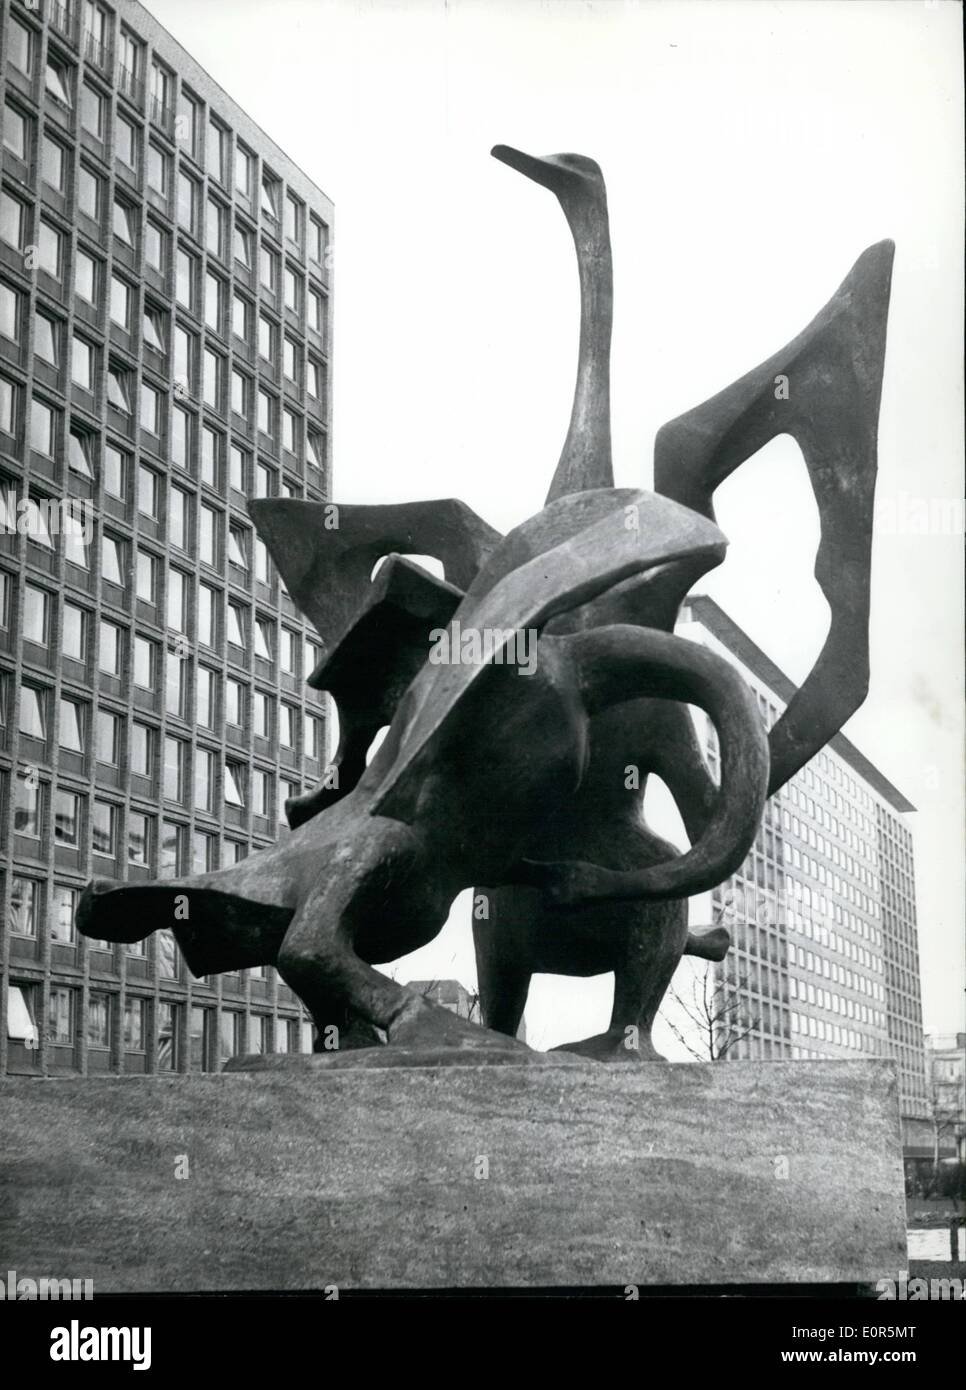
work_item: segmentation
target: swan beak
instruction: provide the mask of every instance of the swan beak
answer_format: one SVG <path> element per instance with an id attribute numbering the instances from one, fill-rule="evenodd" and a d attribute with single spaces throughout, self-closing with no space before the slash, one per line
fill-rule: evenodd
<path id="1" fill-rule="evenodd" d="M 575 171 L 569 169 L 562 165 L 553 157 L 543 158 L 535 157 L 505 145 L 495 145 L 490 154 L 495 158 L 541 185 L 559 194 L 564 188 L 572 186 L 579 178 Z"/>

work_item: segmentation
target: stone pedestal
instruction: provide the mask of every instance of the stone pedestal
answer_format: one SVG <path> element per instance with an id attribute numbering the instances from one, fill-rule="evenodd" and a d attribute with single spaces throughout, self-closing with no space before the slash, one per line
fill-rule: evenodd
<path id="1" fill-rule="evenodd" d="M 894 1063 L 870 1061 L 661 1065 L 327 1067 L 316 1065 L 219 1075 L 0 1081 L 0 1252 L 18 1276 L 93 1277 L 96 1292 L 401 1288 L 864 1282 L 895 1276 L 906 1267 L 899 1111 Z"/>

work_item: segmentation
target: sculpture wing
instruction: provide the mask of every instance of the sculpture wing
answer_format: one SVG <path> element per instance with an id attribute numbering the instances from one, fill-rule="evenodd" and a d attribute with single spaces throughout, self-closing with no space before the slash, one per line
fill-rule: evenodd
<path id="1" fill-rule="evenodd" d="M 541 628 L 555 615 L 586 602 L 627 577 L 686 555 L 710 553 L 720 558 L 727 543 L 715 524 L 666 499 L 633 490 L 609 490 L 565 496 L 509 534 L 488 565 L 490 583 L 480 574 L 481 591 L 471 590 L 460 604 L 450 626 L 457 647 L 456 632 L 499 633 L 506 639 L 484 649 L 489 662 L 498 659 L 516 631 Z M 409 688 L 398 716 L 404 720 L 395 757 L 373 799 L 370 813 L 407 821 L 412 818 L 423 774 L 431 761 L 432 749 L 459 717 L 459 704 L 487 668 L 487 661 L 471 664 L 426 664 Z M 562 540 L 531 556 L 531 536 L 560 535 L 565 517 L 585 518 L 594 518 Z M 504 553 L 520 557 L 522 562 L 507 570 L 500 560 Z"/>
<path id="2" fill-rule="evenodd" d="M 876 444 L 894 245 L 886 240 L 865 250 L 831 300 L 803 332 L 779 352 L 711 399 L 662 427 L 655 442 L 655 489 L 712 520 L 714 490 L 739 466 L 774 437 L 787 432 L 800 445 L 807 467 L 822 524 L 814 574 L 832 610 L 828 637 L 811 672 L 770 734 L 771 774 L 768 794 L 773 794 L 833 736 L 866 698 L 869 674 L 868 632 L 873 505 L 877 466 Z M 787 391 L 775 382 L 787 378 Z"/>

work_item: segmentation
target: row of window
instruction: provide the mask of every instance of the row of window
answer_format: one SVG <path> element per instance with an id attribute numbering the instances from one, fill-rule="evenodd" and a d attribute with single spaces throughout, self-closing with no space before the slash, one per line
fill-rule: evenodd
<path id="1" fill-rule="evenodd" d="M 83 755 L 93 750 L 98 762 L 110 767 L 124 766 L 138 775 L 153 778 L 157 764 L 157 732 L 153 726 L 135 721 L 122 759 L 122 735 L 126 717 L 100 705 L 93 720 L 89 701 L 64 693 L 58 698 L 57 743 L 62 750 Z M 270 740 L 281 749 L 295 752 L 301 723 L 303 757 L 319 761 L 323 750 L 322 720 L 260 689 L 249 690 L 239 682 L 227 677 L 223 721 L 232 728 L 244 728 L 247 702 L 251 730 L 256 738 Z M 46 744 L 50 733 L 53 691 L 24 681 L 19 692 L 19 733 Z M 167 800 L 184 802 L 184 774 L 175 771 L 186 765 L 186 744 L 170 735 L 164 743 L 164 792 Z M 214 755 L 198 748 L 195 769 L 195 807 L 210 811 L 213 797 L 209 762 Z M 6 683 L 0 683 L 0 727 L 6 726 Z M 201 709 L 210 718 L 214 711 Z M 214 727 L 198 721 L 202 728 Z"/>
<path id="2" fill-rule="evenodd" d="M 120 1046 L 127 1052 L 146 1052 L 151 1039 L 157 1071 L 186 1070 L 181 1047 L 185 1046 L 191 1070 L 206 1070 L 234 1055 L 312 1051 L 312 1025 L 293 1018 L 279 1018 L 270 1014 L 196 1006 L 126 994 L 122 1011 L 118 994 L 89 989 L 83 1009 L 80 988 L 54 984 L 48 988 L 46 1013 L 42 1013 L 42 990 L 38 983 L 20 981 L 9 984 L 7 995 L 7 1038 L 30 1051 L 40 1048 L 41 1042 L 61 1047 L 75 1046 L 81 1028 L 88 1048 L 110 1050 L 117 1045 L 116 1032 L 120 1013 Z"/>
<path id="3" fill-rule="evenodd" d="M 257 612 L 251 625 L 249 608 L 231 599 L 226 606 L 227 621 L 224 634 L 230 644 L 244 651 L 249 647 L 250 626 L 255 656 L 268 664 L 277 661 L 283 674 L 298 677 L 299 649 L 302 645 L 304 673 L 308 677 L 322 655 L 319 643 Z M 93 616 L 90 611 L 65 599 L 56 641 L 58 655 L 82 663 L 87 663 Z M 24 592 L 24 614 L 21 639 L 40 647 L 52 647 L 54 593 L 27 582 Z M 127 631 L 105 618 L 99 624 L 98 670 L 119 679 L 125 674 Z M 196 631 L 197 641 L 215 651 L 220 649 L 220 606 L 223 594 L 199 582 Z M 0 631 L 10 631 L 14 580 L 6 570 L 0 570 Z M 146 662 L 143 644 L 151 644 L 152 638 L 135 638 L 135 669 L 141 672 L 161 663 L 158 658 Z M 188 653 L 175 649 L 170 655 L 183 665 Z M 238 704 L 243 710 L 246 702 L 242 697 Z"/>
<path id="4" fill-rule="evenodd" d="M 821 1040 L 868 1054 L 875 1054 L 879 1051 L 876 1039 L 857 1030 L 812 1016 L 801 1015 L 793 1011 L 791 1017 L 792 1032 Z M 820 1053 L 813 1053 L 817 1057 L 821 1057 Z"/>
<path id="5" fill-rule="evenodd" d="M 886 1017 L 884 1012 L 870 1007 L 865 1004 L 808 982 L 798 980 L 792 975 L 789 980 L 790 997 L 848 1017 L 870 1026 L 885 1030 L 886 1026 Z"/>
<path id="6" fill-rule="evenodd" d="M 151 116 L 187 155 L 198 161 L 203 132 L 205 171 L 216 184 L 253 204 L 258 167 L 257 155 L 236 138 L 233 153 L 231 131 L 211 112 L 204 118 L 203 103 L 182 84 L 174 107 L 175 74 L 154 55 L 150 67 Z M 258 184 L 258 209 L 271 226 L 281 223 L 287 241 L 300 250 L 307 248 L 312 261 L 324 266 L 327 254 L 327 227 L 320 217 L 307 211 L 304 203 L 289 189 L 282 198 L 282 181 L 263 164 Z M 65 55 L 48 46 L 44 71 L 44 90 L 61 107 L 71 111 L 78 105 L 80 128 L 100 141 L 107 139 L 111 97 L 89 75 L 80 82 L 78 99 L 78 71 Z M 119 91 L 139 105 L 144 96 L 144 43 L 128 31 L 121 29 L 118 81 Z M 7 41 L 7 58 L 24 77 L 32 78 L 39 63 L 39 32 L 11 16 Z M 118 111 L 113 142 L 118 159 L 137 171 L 140 148 L 139 127 Z M 149 139 L 145 159 L 150 186 L 165 195 L 171 176 L 165 171 L 169 158 L 162 144 Z M 106 51 L 101 37 L 106 16 L 99 10 L 100 20 L 85 15 L 85 34 L 92 41 L 87 53 L 103 66 Z"/>
<path id="7" fill-rule="evenodd" d="M 158 878 L 208 872 L 216 867 L 217 835 L 198 829 L 189 840 L 186 825 L 133 809 L 127 815 L 125 860 L 130 864 L 150 866 L 157 857 Z M 94 854 L 117 860 L 121 850 L 122 805 L 102 798 L 59 788 L 53 794 L 52 826 L 54 846 L 81 851 L 89 845 Z M 240 807 L 250 804 L 253 814 L 271 821 L 273 774 L 240 762 L 227 760 L 223 763 L 219 804 Z M 14 810 L 14 832 L 21 837 L 40 840 L 44 831 L 50 787 L 32 771 L 16 779 Z M 284 801 L 299 792 L 298 784 L 282 777 L 278 779 L 278 825 L 285 826 Z M 246 846 L 230 839 L 224 843 L 237 862 L 246 856 Z M 206 753 L 209 775 L 213 777 L 216 764 L 214 755 Z"/>

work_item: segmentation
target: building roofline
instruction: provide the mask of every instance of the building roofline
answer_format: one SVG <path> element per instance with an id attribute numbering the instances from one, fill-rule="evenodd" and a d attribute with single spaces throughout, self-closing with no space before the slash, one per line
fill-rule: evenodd
<path id="1" fill-rule="evenodd" d="M 691 595 L 686 602 L 696 617 L 753 672 L 771 687 L 786 704 L 790 703 L 798 688 L 732 618 L 728 616 L 709 595 Z M 916 808 L 843 733 L 836 733 L 827 744 L 900 813 L 914 812 Z"/>
<path id="2" fill-rule="evenodd" d="M 119 19 L 130 18 L 132 24 L 136 22 L 133 17 L 124 15 L 125 9 L 137 11 L 146 24 L 161 34 L 184 55 L 185 60 L 213 86 L 224 98 L 231 108 L 240 113 L 271 149 L 275 158 L 297 172 L 308 187 L 312 189 L 334 210 L 334 201 L 292 158 L 239 103 L 222 85 L 148 9 L 138 0 L 123 0 L 123 3 L 117 3 L 115 9 Z"/>

